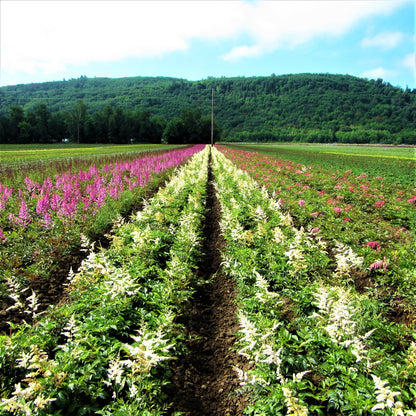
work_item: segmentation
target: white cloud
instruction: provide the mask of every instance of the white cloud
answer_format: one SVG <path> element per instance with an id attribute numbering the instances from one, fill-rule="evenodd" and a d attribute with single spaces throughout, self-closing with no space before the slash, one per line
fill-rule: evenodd
<path id="1" fill-rule="evenodd" d="M 400 62 L 400 65 L 405 68 L 410 70 L 415 71 L 416 67 L 416 54 L 415 52 L 407 54 Z"/>
<path id="2" fill-rule="evenodd" d="M 270 52 L 279 48 L 293 48 L 300 44 L 305 43 L 319 37 L 332 37 L 344 35 L 356 25 L 368 17 L 380 14 L 388 14 L 403 2 L 369 1 L 265 1 L 257 3 L 250 9 L 245 23 L 244 30 L 252 40 L 250 45 L 241 45 L 234 48 L 228 53 L 223 55 L 223 59 L 231 61 L 247 57 L 257 56 L 261 54 Z"/>
<path id="3" fill-rule="evenodd" d="M 385 79 L 391 76 L 397 75 L 397 72 L 393 70 L 389 70 L 384 68 L 384 67 L 379 66 L 381 67 L 374 68 L 366 71 L 361 74 L 360 76 L 364 78 L 373 79 L 379 79 L 377 78 Z"/>
<path id="4" fill-rule="evenodd" d="M 367 37 L 362 40 L 361 45 L 366 48 L 371 47 L 378 47 L 384 50 L 388 50 L 394 48 L 402 43 L 405 37 L 402 32 L 384 32 L 372 37 Z"/>
<path id="5" fill-rule="evenodd" d="M 346 33 L 357 23 L 370 16 L 388 13 L 401 5 L 403 1 L 270 1 L 247 2 L 239 1 L 77 1 L 1 1 L 1 71 L 12 72 L 52 72 L 64 69 L 68 66 L 97 62 L 114 61 L 129 57 L 157 57 L 177 51 L 187 51 L 193 39 L 218 41 L 229 40 L 240 43 L 222 58 L 232 60 L 258 56 L 281 47 L 291 48 L 319 36 L 338 36 Z M 249 45 L 241 44 L 241 36 L 248 37 Z"/>
<path id="6" fill-rule="evenodd" d="M 86 63 L 94 61 L 113 61 L 128 57 L 155 57 L 175 51 L 186 51 L 192 38 L 216 39 L 230 37 L 239 29 L 241 22 L 241 8 L 237 2 L 218 2 L 158 1 L 3 1 L 1 5 L 1 40 L 2 68 L 11 71 L 21 70 L 26 71 Z"/>
<path id="7" fill-rule="evenodd" d="M 223 59 L 227 61 L 237 61 L 241 59 L 241 58 L 254 57 L 258 56 L 262 54 L 262 50 L 256 45 L 252 46 L 248 46 L 244 45 L 243 46 L 239 46 L 235 47 L 229 52 L 223 55 L 222 56 Z"/>

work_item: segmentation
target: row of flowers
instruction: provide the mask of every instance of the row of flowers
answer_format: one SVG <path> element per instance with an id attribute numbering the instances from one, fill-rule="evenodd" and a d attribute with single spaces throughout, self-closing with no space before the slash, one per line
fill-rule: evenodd
<path id="1" fill-rule="evenodd" d="M 200 260 L 200 230 L 204 214 L 209 147 L 192 157 L 187 165 L 176 172 L 171 181 L 163 188 L 127 223 L 119 219 L 112 235 L 112 243 L 108 249 L 97 250 L 88 242 L 90 253 L 77 272 L 70 272 L 68 284 L 69 302 L 64 306 L 52 308 L 45 317 L 34 316 L 38 321 L 36 326 L 21 329 L 9 337 L 0 337 L 0 377 L 3 388 L 0 407 L 3 414 L 34 415 L 65 414 L 138 415 L 163 414 L 167 406 L 162 388 L 167 379 L 166 363 L 183 350 L 180 324 L 175 323 L 175 317 L 180 314 L 183 304 L 193 292 L 192 285 L 197 264 Z M 31 310 L 36 315 L 36 307 Z"/>
<path id="2" fill-rule="evenodd" d="M 144 195 L 149 188 L 157 188 L 166 175 L 200 149 L 199 147 L 189 147 L 162 153 L 150 154 L 131 160 L 120 159 L 117 163 L 100 166 L 92 165 L 87 169 L 75 173 L 70 171 L 56 175 L 54 179 L 47 177 L 40 184 L 27 176 L 19 189 L 14 189 L 0 184 L 0 267 L 3 272 L 0 282 L 1 293 L 7 294 L 11 285 L 25 285 L 33 279 L 47 279 L 57 262 L 77 251 L 81 242 L 79 235 L 83 234 L 93 239 L 102 234 L 111 226 L 113 219 L 120 215 L 125 215 Z"/>
<path id="3" fill-rule="evenodd" d="M 86 170 L 81 170 L 76 173 L 68 172 L 56 175 L 54 179 L 46 177 L 42 184 L 36 182 L 29 177 L 25 178 L 21 188 L 17 189 L 0 184 L 0 217 L 2 228 L 0 236 L 3 241 L 8 240 L 4 230 L 10 230 L 16 227 L 26 227 L 33 222 L 37 223 L 46 228 L 52 228 L 57 220 L 67 224 L 72 224 L 75 220 L 84 221 L 89 217 L 94 217 L 102 207 L 108 197 L 116 199 L 126 190 L 133 191 L 138 187 L 142 187 L 148 182 L 151 175 L 160 173 L 170 168 L 178 165 L 195 152 L 188 148 L 140 158 L 136 158 L 132 161 L 121 160 L 113 164 L 97 167 L 94 163 Z"/>
<path id="4" fill-rule="evenodd" d="M 352 248 L 363 260 L 363 271 L 375 282 L 375 286 L 381 286 L 388 291 L 392 309 L 411 308 L 416 302 L 415 280 L 416 258 L 415 229 L 416 223 L 416 189 L 385 181 L 380 177 L 370 177 L 365 172 L 354 176 L 351 171 L 341 172 L 334 169 L 330 170 L 315 166 L 307 166 L 276 158 L 268 155 L 221 147 L 221 151 L 240 168 L 248 173 L 261 186 L 277 199 L 285 212 L 290 212 L 296 225 L 314 229 L 325 241 L 335 237 L 339 242 Z M 369 286 L 369 281 L 362 274 L 357 284 L 363 286 Z M 405 302 L 405 306 L 397 304 Z"/>
<path id="5" fill-rule="evenodd" d="M 409 415 L 415 414 L 414 408 L 416 377 L 416 344 L 408 339 L 404 342 L 400 326 L 394 326 L 381 316 L 384 304 L 371 296 L 357 293 L 348 283 L 354 273 L 362 271 L 365 260 L 335 235 L 323 239 L 315 228 L 295 227 L 293 218 L 282 206 L 278 198 L 270 195 L 265 187 L 261 188 L 249 174 L 238 168 L 222 154 L 213 150 L 213 164 L 217 190 L 222 209 L 221 228 L 227 243 L 223 258 L 223 269 L 237 280 L 240 328 L 238 345 L 239 353 L 249 361 L 253 369 L 245 372 L 239 368 L 235 369 L 240 378 L 242 389 L 251 394 L 252 402 L 246 410 L 247 414 L 325 415 L 332 414 L 356 415 L 360 414 Z"/>

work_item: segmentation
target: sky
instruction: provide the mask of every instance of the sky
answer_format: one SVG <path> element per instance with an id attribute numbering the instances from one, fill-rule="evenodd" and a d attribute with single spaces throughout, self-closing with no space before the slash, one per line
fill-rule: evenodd
<path id="1" fill-rule="evenodd" d="M 75 0 L 0 0 L 0 86 L 63 80 L 82 76 L 95 77 L 166 76 L 191 80 L 202 80 L 210 77 L 263 76 L 302 73 L 322 73 L 345 74 L 371 79 L 380 79 L 400 88 L 416 88 L 415 73 L 415 19 L 416 1 L 402 0 L 329 0 L 323 1 L 257 0 L 186 0 L 131 0 L 127 1 Z"/>

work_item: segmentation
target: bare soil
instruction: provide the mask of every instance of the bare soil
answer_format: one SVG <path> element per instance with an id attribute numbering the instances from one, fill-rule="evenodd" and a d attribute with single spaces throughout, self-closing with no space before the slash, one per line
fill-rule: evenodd
<path id="1" fill-rule="evenodd" d="M 221 253 L 226 245 L 220 231 L 219 222 L 221 213 L 219 204 L 212 181 L 213 177 L 210 170 L 207 188 L 207 210 L 204 228 L 204 259 L 199 267 L 199 280 L 210 282 L 199 285 L 180 320 L 191 340 L 187 344 L 189 352 L 173 362 L 170 369 L 173 373 L 172 382 L 166 390 L 168 402 L 173 403 L 169 415 L 180 412 L 187 416 L 236 416 L 243 415 L 243 409 L 248 403 L 248 397 L 235 392 L 240 387 L 235 365 L 247 372 L 248 365 L 235 349 L 236 333 L 239 328 L 236 316 L 236 285 L 234 280 L 221 271 Z"/>

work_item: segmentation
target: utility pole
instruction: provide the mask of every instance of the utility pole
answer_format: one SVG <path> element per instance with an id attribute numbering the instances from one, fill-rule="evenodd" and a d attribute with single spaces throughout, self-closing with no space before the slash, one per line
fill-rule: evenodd
<path id="1" fill-rule="evenodd" d="M 213 139 L 214 121 L 214 90 L 212 87 L 212 97 L 211 120 L 211 147 L 213 147 Z"/>

